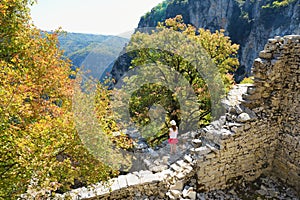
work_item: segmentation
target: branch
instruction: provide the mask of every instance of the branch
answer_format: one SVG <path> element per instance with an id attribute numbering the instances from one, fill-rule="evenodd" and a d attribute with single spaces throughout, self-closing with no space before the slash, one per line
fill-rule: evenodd
<path id="1" fill-rule="evenodd" d="M 1 177 L 7 172 L 14 166 L 18 163 L 12 163 L 14 164 L 6 165 L 7 166 L 3 165 L 5 166 L 3 167 L 8 169 L 4 170 L 5 171 L 1 173 L 0 176 Z"/>

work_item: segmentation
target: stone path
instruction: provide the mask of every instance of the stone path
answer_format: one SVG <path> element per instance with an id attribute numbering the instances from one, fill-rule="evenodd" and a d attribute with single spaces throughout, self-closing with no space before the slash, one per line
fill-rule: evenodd
<path id="1" fill-rule="evenodd" d="M 155 150 L 148 148 L 147 152 L 143 153 L 136 153 L 134 154 L 133 165 L 130 171 L 131 172 L 142 170 L 149 170 L 153 172 L 159 172 L 169 168 L 169 166 L 178 160 L 182 159 L 184 155 L 188 154 L 191 148 L 193 148 L 192 141 L 195 136 L 196 132 L 187 132 L 189 133 L 181 134 L 178 138 L 179 141 L 177 145 L 177 149 L 176 153 L 170 154 L 170 145 L 166 142 L 168 141 L 163 142 L 163 143 L 159 149 Z"/>
<path id="2" fill-rule="evenodd" d="M 233 199 L 238 200 L 249 199 L 253 200 L 270 199 L 280 199 L 299 200 L 295 191 L 281 182 L 270 177 L 261 177 L 253 182 L 248 182 L 244 180 L 236 180 L 231 188 L 206 192 L 200 192 L 195 175 L 195 164 L 197 163 L 198 157 L 205 154 L 207 158 L 215 153 L 221 146 L 217 147 L 218 137 L 226 136 L 222 131 L 225 125 L 231 127 L 221 119 L 217 122 L 213 122 L 208 126 L 203 129 L 204 133 L 199 131 L 180 134 L 178 148 L 175 154 L 170 155 L 170 146 L 166 141 L 155 150 L 145 147 L 139 149 L 139 153 L 135 153 L 132 167 L 129 174 L 120 176 L 110 180 L 110 187 L 112 191 L 108 188 L 103 188 L 102 184 L 95 185 L 87 188 L 81 188 L 74 190 L 69 193 L 76 199 L 89 199 L 97 196 L 106 199 L 131 199 L 138 200 L 142 199 L 146 200 L 179 199 L 203 200 L 218 199 L 222 200 Z M 230 92 L 230 99 L 224 99 L 224 105 L 227 110 L 238 118 L 246 109 L 239 105 L 240 96 L 246 92 L 248 86 L 238 85 Z M 202 138 L 206 133 L 208 137 Z M 63 194 L 59 199 L 64 198 Z M 228 113 L 226 113 L 226 118 L 228 117 Z M 197 139 L 200 135 L 201 133 L 201 138 Z M 160 188 L 159 192 L 156 188 Z M 208 138 L 212 136 L 212 139 Z"/>
<path id="3" fill-rule="evenodd" d="M 168 168 L 172 164 L 178 160 L 182 159 L 184 155 L 189 153 L 193 147 L 197 148 L 201 146 L 201 144 L 196 144 L 197 140 L 193 141 L 198 132 L 189 132 L 184 134 L 179 134 L 178 138 L 179 142 L 177 146 L 177 153 L 170 155 L 170 146 L 166 141 L 162 143 L 158 149 L 154 150 L 149 148 L 143 153 L 136 153 L 132 156 L 134 156 L 133 163 L 132 167 L 129 172 L 144 170 L 149 170 L 153 172 L 159 172 L 164 170 Z M 246 93 L 248 88 L 249 84 L 242 85 L 235 85 L 228 95 L 226 99 L 223 100 L 223 103 L 226 109 L 229 110 L 229 107 L 233 107 L 238 105 L 242 99 L 242 95 Z"/>

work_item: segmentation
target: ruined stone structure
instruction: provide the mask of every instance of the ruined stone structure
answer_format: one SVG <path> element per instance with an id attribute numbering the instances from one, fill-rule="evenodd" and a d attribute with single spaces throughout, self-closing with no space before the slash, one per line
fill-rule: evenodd
<path id="1" fill-rule="evenodd" d="M 203 161 L 198 159 L 199 170 L 197 170 L 198 180 L 202 181 L 203 189 L 216 189 L 222 187 L 226 187 L 230 179 L 240 176 L 246 177 L 246 179 L 253 179 L 262 174 L 272 174 L 279 177 L 285 182 L 293 186 L 300 192 L 300 80 L 300 36 L 285 36 L 284 38 L 278 37 L 269 40 L 265 46 L 264 50 L 260 52 L 260 58 L 256 59 L 254 63 L 253 74 L 255 78 L 255 85 L 248 87 L 248 92 L 244 96 L 245 101 L 241 102 L 236 108 L 229 107 L 225 123 L 217 124 L 223 128 L 205 129 L 201 135 L 212 140 L 216 144 L 220 145 L 220 149 L 213 158 L 208 159 L 204 156 Z M 205 173 L 208 170 L 212 175 Z M 214 168 L 213 172 L 210 168 Z"/>
<path id="2" fill-rule="evenodd" d="M 212 122 L 209 126 L 189 134 L 192 139 L 193 148 L 166 169 L 158 172 L 146 171 L 141 171 L 123 175 L 111 180 L 109 186 L 99 184 L 86 188 L 77 189 L 56 198 L 64 198 L 68 195 L 74 199 L 141 199 L 146 196 L 155 196 L 161 199 L 177 199 L 181 198 L 196 199 L 196 191 L 207 191 L 229 187 L 235 179 L 253 180 L 263 174 L 275 176 L 295 189 L 300 196 L 300 95 L 300 35 L 294 36 L 277 37 L 269 40 L 264 49 L 254 63 L 253 72 L 255 83 L 251 85 L 237 85 L 237 89 L 244 90 L 243 98 L 234 94 L 235 89 L 231 91 L 228 97 L 224 102 L 227 112 L 219 120 Z M 184 190 L 184 185 L 188 182 L 194 186 Z"/>
<path id="3" fill-rule="evenodd" d="M 253 72 L 256 78 L 255 85 L 257 91 L 253 93 L 248 98 L 250 102 L 249 108 L 253 109 L 259 117 L 260 121 L 264 121 L 266 128 L 264 133 L 270 136 L 274 135 L 275 139 L 274 144 L 275 150 L 270 172 L 277 176 L 300 191 L 300 42 L 299 44 L 300 36 L 287 36 L 283 38 L 278 37 L 274 39 L 270 39 L 268 43 L 260 54 L 260 59 L 255 60 Z M 274 145 L 269 142 L 270 148 Z"/>

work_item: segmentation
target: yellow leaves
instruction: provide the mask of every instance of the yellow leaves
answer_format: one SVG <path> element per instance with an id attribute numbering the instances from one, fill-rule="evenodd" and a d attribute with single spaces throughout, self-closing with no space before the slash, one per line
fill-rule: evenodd
<path id="1" fill-rule="evenodd" d="M 165 20 L 165 24 L 167 27 L 171 27 L 175 30 L 183 30 L 187 27 L 186 26 L 183 22 L 183 19 L 181 15 L 178 15 L 174 18 L 170 18 Z M 161 23 L 160 25 L 162 25 Z"/>
<path id="2" fill-rule="evenodd" d="M 22 192 L 26 187 L 27 179 L 31 178 L 32 173 L 40 173 L 39 179 L 41 185 L 47 185 L 51 183 L 45 177 L 49 168 L 53 164 L 57 167 L 56 154 L 74 143 L 74 125 L 71 116 L 70 109 L 71 111 L 72 81 L 68 77 L 70 63 L 61 58 L 62 54 L 57 47 L 57 35 L 48 34 L 43 38 L 39 30 L 29 23 L 28 19 L 27 0 L 1 0 L 0 7 L 0 35 L 1 39 L 0 52 L 0 64 L 1 68 L 0 75 L 0 99 L 1 135 L 6 137 L 1 137 L 0 144 L 0 152 L 3 165 L 15 163 L 14 167 L 2 175 L 7 179 L 1 179 L 0 184 L 0 194 L 5 196 L 6 194 L 15 195 L 13 192 L 17 191 Z M 70 174 L 73 169 L 70 165 L 66 165 L 66 174 Z M 14 8 L 14 13 L 7 9 L 10 7 Z M 20 184 L 20 190 L 13 187 Z M 21 177 L 17 174 L 24 174 L 27 176 Z M 62 102 L 57 105 L 53 102 Z M 6 17 L 9 13 L 10 17 Z"/>
<path id="3" fill-rule="evenodd" d="M 6 14 L 8 7 L 7 3 L 6 5 L 6 0 L 3 0 L 3 2 L 1 2 L 0 7 L 0 11 L 3 16 L 6 17 Z"/>
<path id="4" fill-rule="evenodd" d="M 239 49 L 239 45 L 237 44 L 232 44 L 231 48 L 232 47 L 233 50 L 234 48 L 235 52 L 233 53 L 237 53 L 238 49 Z"/>

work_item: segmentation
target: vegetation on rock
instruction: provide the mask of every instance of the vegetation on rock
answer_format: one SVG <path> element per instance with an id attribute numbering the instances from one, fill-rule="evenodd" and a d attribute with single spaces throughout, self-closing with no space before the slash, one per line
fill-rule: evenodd
<path id="1" fill-rule="evenodd" d="M 285 7 L 292 3 L 296 1 L 297 0 L 268 0 L 266 5 L 265 5 L 261 8 L 274 8 L 272 9 L 276 8 Z"/>
<path id="2" fill-rule="evenodd" d="M 163 19 L 166 18 L 166 11 L 168 4 L 172 1 L 170 0 L 164 0 L 163 2 L 158 4 L 158 5 L 151 9 L 151 11 L 146 13 L 145 15 L 141 17 L 141 19 L 142 21 L 148 19 L 146 20 L 151 19 L 152 22 L 150 26 L 154 26 Z"/>

